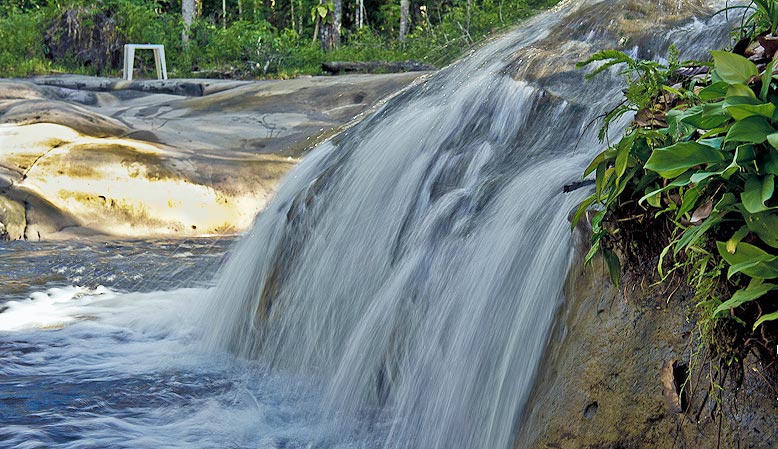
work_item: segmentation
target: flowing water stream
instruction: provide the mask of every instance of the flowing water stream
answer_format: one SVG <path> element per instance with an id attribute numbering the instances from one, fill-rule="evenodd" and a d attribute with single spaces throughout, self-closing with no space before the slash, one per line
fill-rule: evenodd
<path id="1" fill-rule="evenodd" d="M 684 18 L 678 11 L 710 12 L 684 3 L 656 3 L 658 11 L 626 10 L 630 2 L 568 2 L 531 20 L 391 100 L 369 118 L 311 152 L 286 179 L 253 228 L 225 258 L 226 245 L 176 247 L 173 256 L 150 241 L 127 244 L 133 255 L 112 265 L 106 261 L 122 253 L 85 248 L 48 249 L 56 258 L 77 259 L 86 251 L 100 254 L 65 268 L 53 278 L 8 291 L 0 302 L 0 447 L 154 447 L 367 448 L 508 448 L 524 442 L 514 440 L 556 311 L 562 300 L 562 286 L 573 252 L 567 216 L 587 192 L 583 189 L 564 194 L 561 187 L 577 179 L 587 162 L 599 149 L 596 118 L 619 102 L 621 84 L 611 77 L 585 83 L 573 64 L 599 49 L 625 44 L 618 28 L 637 28 L 628 50 L 639 57 L 662 57 L 671 42 L 695 56 L 726 40 L 726 28 L 709 20 Z M 175 254 L 183 253 L 190 267 L 175 276 L 146 276 L 136 284 L 120 273 L 176 270 Z M 24 248 L 8 246 L 0 253 L 13 271 L 26 261 L 41 266 Z M 638 22 L 623 24 L 625 11 L 638 16 Z M 181 279 L 201 279 L 196 285 Z"/>

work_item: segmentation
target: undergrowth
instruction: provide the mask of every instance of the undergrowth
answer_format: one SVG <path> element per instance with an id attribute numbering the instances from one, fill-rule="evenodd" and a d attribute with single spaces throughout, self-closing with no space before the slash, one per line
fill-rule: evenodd
<path id="1" fill-rule="evenodd" d="M 399 3 L 379 4 L 377 9 L 367 9 L 368 25 L 360 27 L 344 22 L 340 48 L 325 51 L 315 34 L 318 27 L 310 8 L 331 7 L 331 2 L 322 3 L 317 0 L 298 0 L 295 5 L 253 2 L 254 12 L 249 13 L 249 2 L 245 2 L 242 14 L 232 12 L 226 21 L 206 12 L 218 2 L 203 2 L 203 15 L 191 26 L 188 45 L 182 42 L 183 23 L 180 13 L 180 3 L 160 0 L 35 0 L 0 3 L 0 78 L 63 72 L 119 76 L 121 68 L 121 45 L 128 43 L 164 43 L 171 77 L 210 76 L 216 74 L 246 78 L 287 78 L 302 74 L 321 74 L 323 61 L 394 61 L 415 60 L 439 67 L 451 62 L 472 46 L 495 32 L 513 25 L 538 11 L 556 4 L 558 0 L 443 0 L 431 3 L 412 2 L 409 32 L 403 42 L 398 41 Z M 83 54 L 81 35 L 102 28 L 103 18 L 115 22 L 116 44 L 112 43 L 107 64 Z M 69 53 L 64 56 L 52 51 L 52 44 L 46 37 L 58 37 L 69 32 L 78 34 Z M 141 67 L 153 71 L 152 57 L 142 52 L 137 54 Z M 344 21 L 352 20 L 345 12 Z M 77 16 L 77 23 L 70 19 Z"/>
<path id="2" fill-rule="evenodd" d="M 773 59 L 777 49 L 760 43 L 771 40 L 774 23 L 761 24 L 770 14 L 753 10 L 760 16 L 743 19 L 762 34 L 741 33 L 749 42 L 735 46 L 740 53 L 711 50 L 712 61 L 678 61 L 678 52 L 672 47 L 666 63 L 634 59 L 616 50 L 601 51 L 578 66 L 596 65 L 589 77 L 619 65 L 628 82 L 624 101 L 606 116 L 601 138 L 609 122 L 626 113 L 635 113 L 635 118 L 618 142 L 598 154 L 584 172 L 584 177 L 594 175 L 596 190 L 581 203 L 573 218 L 573 226 L 592 209 L 592 242 L 587 261 L 600 252 L 605 258 L 614 283 L 618 283 L 621 268 L 619 257 L 634 265 L 634 239 L 640 239 L 647 226 L 667 228 L 660 241 L 650 242 L 660 248 L 656 270 L 660 280 L 666 280 L 672 274 L 683 273 L 694 291 L 699 333 L 706 344 L 728 365 L 741 360 L 752 348 L 769 361 L 774 360 L 778 310 L 778 201 L 774 185 L 778 172 L 778 66 Z"/>

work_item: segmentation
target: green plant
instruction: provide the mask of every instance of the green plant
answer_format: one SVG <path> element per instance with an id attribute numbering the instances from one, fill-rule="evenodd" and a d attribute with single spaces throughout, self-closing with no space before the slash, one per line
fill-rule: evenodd
<path id="1" fill-rule="evenodd" d="M 718 12 L 726 12 L 735 9 L 743 9 L 743 16 L 739 27 L 741 34 L 756 36 L 765 32 L 774 36 L 778 29 L 778 3 L 774 0 L 752 0 L 748 3 L 744 4 L 728 5 Z M 752 29 L 752 33 L 746 32 L 750 28 Z"/>
<path id="2" fill-rule="evenodd" d="M 652 115 L 662 105 L 656 101 L 658 96 L 676 92 L 667 90 L 667 82 L 674 71 L 679 68 L 678 51 L 675 47 L 671 46 L 668 53 L 668 64 L 662 64 L 653 60 L 636 60 L 625 53 L 617 50 L 605 50 L 595 53 L 588 59 L 576 64 L 576 68 L 582 68 L 595 63 L 601 63 L 598 67 L 586 75 L 587 80 L 592 78 L 614 66 L 623 64 L 625 67 L 620 73 L 626 77 L 627 83 L 624 101 L 605 115 L 604 124 L 601 128 L 599 137 L 602 141 L 610 123 L 628 112 L 646 111 Z"/>
<path id="3" fill-rule="evenodd" d="M 618 258 L 613 254 L 610 236 L 619 231 L 608 227 L 604 220 L 608 212 L 619 207 L 623 192 L 639 191 L 656 178 L 652 174 L 645 175 L 643 168 L 651 154 L 651 149 L 667 142 L 666 133 L 655 130 L 653 124 L 662 123 L 665 118 L 663 109 L 669 102 L 667 95 L 677 95 L 675 90 L 668 90 L 666 84 L 672 73 L 678 66 L 676 49 L 670 48 L 670 63 L 666 65 L 653 61 L 636 60 L 621 51 L 607 50 L 598 52 L 585 61 L 578 63 L 577 67 L 581 68 L 596 62 L 602 63 L 585 77 L 589 79 L 616 65 L 623 64 L 627 66 L 620 73 L 626 76 L 628 84 L 623 102 L 606 114 L 599 135 L 602 141 L 611 122 L 626 113 L 632 111 L 649 118 L 648 126 L 632 126 L 619 142 L 600 153 L 584 171 L 584 178 L 595 172 L 596 191 L 582 202 L 573 218 L 573 227 L 589 208 L 597 204 L 600 210 L 592 217 L 592 246 L 586 257 L 587 263 L 598 251 L 602 253 L 608 265 L 612 280 L 617 286 L 620 270 Z M 663 103 L 657 100 L 663 96 Z"/>
<path id="4" fill-rule="evenodd" d="M 705 88 L 695 87 L 692 80 L 676 88 L 656 84 L 656 78 L 638 78 L 632 82 L 645 85 L 633 88 L 639 94 L 636 99 L 642 102 L 647 98 L 643 93 L 670 92 L 678 104 L 665 114 L 666 126 L 642 126 L 635 123 L 618 143 L 599 154 L 586 170 L 586 174 L 596 171 L 596 191 L 581 204 L 574 218 L 577 222 L 586 209 L 597 202 L 603 208 L 593 219 L 593 246 L 587 258 L 591 258 L 597 250 L 603 249 L 607 260 L 613 257 L 603 245 L 611 231 L 601 224 L 606 213 L 618 208 L 625 197 L 636 198 L 639 204 L 669 218 L 674 226 L 674 237 L 663 252 L 659 264 L 669 253 L 676 257 L 683 253 L 711 251 L 727 268 L 726 276 L 732 282 L 734 293 L 713 310 L 713 315 L 727 314 L 732 310 L 778 289 L 778 284 L 770 282 L 778 278 L 778 198 L 774 196 L 775 178 L 778 173 L 778 96 L 771 62 L 761 72 L 754 63 L 739 55 L 722 51 L 713 51 L 713 69 Z M 766 321 L 778 319 L 778 312 L 760 315 L 750 325 L 753 330 Z M 669 70 L 660 66 L 659 79 Z M 653 104 L 662 103 L 655 96 Z"/>

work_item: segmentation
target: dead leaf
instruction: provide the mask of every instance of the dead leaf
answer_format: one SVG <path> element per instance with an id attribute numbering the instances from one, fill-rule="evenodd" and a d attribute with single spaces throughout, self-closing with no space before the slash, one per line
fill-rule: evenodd
<path id="1" fill-rule="evenodd" d="M 705 219 L 709 217 L 712 211 L 713 204 L 711 200 L 708 200 L 700 206 L 696 208 L 692 215 L 690 222 L 694 225 L 698 225 Z"/>
<path id="2" fill-rule="evenodd" d="M 677 206 L 680 206 L 682 202 L 680 195 L 679 196 L 677 193 L 673 193 L 668 195 L 667 196 L 664 200 L 665 204 L 669 205 L 671 202 Z"/>
<path id="3" fill-rule="evenodd" d="M 764 49 L 765 57 L 771 59 L 778 49 L 778 37 L 769 35 L 763 36 L 757 36 L 757 40 Z"/>
<path id="4" fill-rule="evenodd" d="M 680 397 L 679 398 L 677 385 L 674 374 L 674 366 L 677 362 L 674 360 L 665 362 L 660 370 L 660 379 L 663 389 L 662 394 L 667 405 L 673 413 L 681 413 L 683 410 Z"/>

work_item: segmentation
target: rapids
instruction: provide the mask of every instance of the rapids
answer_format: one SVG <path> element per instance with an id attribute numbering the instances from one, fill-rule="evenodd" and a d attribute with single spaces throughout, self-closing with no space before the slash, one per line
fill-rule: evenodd
<path id="1" fill-rule="evenodd" d="M 516 435 L 556 311 L 563 302 L 562 286 L 574 253 L 567 215 L 586 194 L 586 188 L 565 194 L 562 186 L 578 179 L 585 164 L 603 147 L 597 140 L 597 117 L 620 101 L 621 80 L 605 76 L 587 83 L 573 64 L 602 48 L 625 46 L 634 56 L 662 58 L 671 42 L 692 56 L 704 57 L 704 50 L 727 40 L 722 18 L 708 19 L 712 11 L 684 2 L 657 2 L 655 12 L 624 18 L 633 1 L 568 1 L 485 45 L 430 78 L 405 90 L 364 121 L 313 150 L 287 177 L 250 232 L 237 243 L 214 278 L 226 247 L 187 256 L 191 260 L 208 259 L 188 284 L 169 276 L 122 284 L 108 273 L 91 280 L 81 272 L 58 279 L 61 285 L 37 284 L 0 299 L 0 423 L 0 444 L 4 447 L 198 447 L 446 449 L 522 447 Z M 149 242 L 136 257 L 158 254 L 158 258 L 133 265 L 133 270 L 163 272 L 176 266 Z M 114 256 L 102 254 L 82 266 L 98 265 Z M 67 250 L 51 257 L 77 257 L 78 250 Z M 610 131 L 614 136 L 626 125 L 627 116 Z M 113 274 L 125 278 L 121 263 Z"/>

